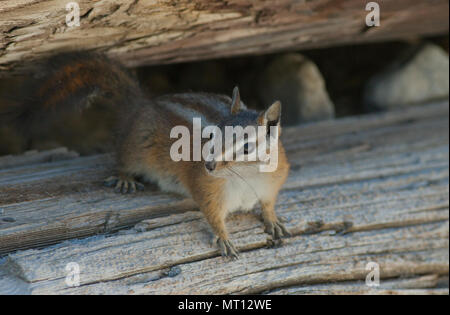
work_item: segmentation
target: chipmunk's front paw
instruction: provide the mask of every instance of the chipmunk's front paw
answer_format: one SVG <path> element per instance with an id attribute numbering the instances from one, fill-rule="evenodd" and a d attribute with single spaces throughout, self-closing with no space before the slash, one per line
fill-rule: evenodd
<path id="1" fill-rule="evenodd" d="M 277 221 L 266 221 L 265 224 L 265 232 L 269 234 L 272 238 L 272 239 L 268 241 L 268 245 L 271 247 L 281 245 L 282 241 L 280 240 L 284 237 L 292 236 L 291 235 L 291 234 L 284 226 L 280 221 L 276 220 Z"/>
<path id="2" fill-rule="evenodd" d="M 236 259 L 238 259 L 238 251 L 231 242 L 232 241 L 226 240 L 224 240 L 220 238 L 218 238 L 217 241 L 217 243 L 221 252 L 222 256 L 226 257 L 230 257 Z"/>
<path id="3" fill-rule="evenodd" d="M 127 194 L 128 193 L 133 193 L 137 191 L 135 190 L 144 190 L 144 185 L 141 183 L 133 179 L 120 177 L 116 176 L 112 176 L 104 180 L 104 185 L 108 187 L 114 187 L 114 191 L 117 193 Z"/>

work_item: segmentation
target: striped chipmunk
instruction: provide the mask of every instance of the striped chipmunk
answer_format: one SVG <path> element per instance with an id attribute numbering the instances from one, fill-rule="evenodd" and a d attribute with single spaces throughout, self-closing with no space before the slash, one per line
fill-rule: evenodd
<path id="1" fill-rule="evenodd" d="M 281 102 L 275 102 L 262 112 L 248 109 L 240 98 L 238 88 L 234 89 L 232 97 L 207 93 L 181 93 L 149 98 L 140 87 L 136 78 L 120 65 L 102 55 L 76 52 L 56 55 L 45 61 L 37 76 L 26 88 L 26 97 L 7 114 L 13 118 L 31 142 L 40 137 L 58 136 L 76 121 L 82 120 L 84 113 L 95 108 L 105 112 L 104 117 L 109 120 L 108 127 L 114 139 L 117 167 L 116 175 L 106 179 L 104 183 L 119 193 L 132 193 L 144 188 L 143 182 L 154 182 L 164 191 L 185 195 L 193 199 L 206 218 L 214 233 L 217 244 L 223 256 L 238 257 L 238 251 L 230 240 L 225 223 L 227 214 L 237 210 L 250 210 L 260 204 L 265 230 L 270 236 L 268 245 L 281 244 L 281 238 L 290 235 L 275 213 L 275 205 L 278 193 L 289 173 L 289 166 L 282 143 L 278 139 L 281 132 L 280 122 Z M 261 141 L 274 142 L 278 160 L 275 168 L 270 171 L 262 171 L 261 167 L 268 163 L 267 158 L 263 159 L 255 153 Z M 231 135 L 231 141 L 226 139 L 228 130 L 239 126 L 246 130 L 251 127 L 258 131 L 252 143 L 249 136 L 241 138 Z M 188 144 L 180 143 L 181 138 L 174 130 L 186 131 Z M 85 127 L 82 132 L 87 134 L 79 141 L 89 141 L 90 136 Z M 237 158 L 238 152 L 243 153 L 243 160 Z M 196 151 L 199 147 L 202 151 L 201 158 Z M 226 144 L 221 147 L 214 145 L 221 142 Z M 208 126 L 210 132 L 204 138 Z M 180 155 L 179 148 L 186 149 Z M 231 154 L 232 159 L 223 158 Z"/>

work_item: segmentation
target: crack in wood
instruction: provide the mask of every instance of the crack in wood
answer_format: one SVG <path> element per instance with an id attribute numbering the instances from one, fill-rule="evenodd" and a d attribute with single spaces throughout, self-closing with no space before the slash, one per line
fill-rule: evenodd
<path id="1" fill-rule="evenodd" d="M 33 62 L 43 56 L 70 49 L 77 42 L 78 49 L 102 51 L 130 66 L 168 63 L 226 57 L 247 54 L 258 54 L 286 50 L 314 48 L 384 39 L 403 38 L 407 36 L 448 32 L 448 1 L 439 0 L 432 6 L 425 6 L 417 0 L 400 1 L 389 0 L 384 1 L 383 17 L 393 17 L 404 11 L 394 29 L 390 22 L 366 32 L 361 32 L 366 12 L 359 0 L 345 1 L 338 0 L 332 2 L 320 0 L 304 1 L 291 0 L 254 2 L 249 0 L 227 1 L 184 0 L 149 3 L 144 6 L 138 0 L 102 1 L 93 4 L 86 0 L 81 0 L 80 7 L 88 9 L 81 14 L 82 27 L 65 32 L 54 32 L 62 27 L 61 17 L 66 13 L 56 0 L 35 0 L 32 5 L 16 6 L 13 0 L 6 0 L 0 19 L 7 28 L 1 34 L 0 42 L 4 42 L 7 37 L 25 27 L 21 24 L 15 25 L 17 20 L 34 26 L 21 30 L 29 32 L 30 36 L 21 36 L 15 47 L 0 56 L 0 68 L 10 71 L 10 74 L 26 73 Z M 421 25 L 415 23 L 415 15 L 410 11 L 420 11 Z M 132 41 L 133 36 L 152 39 L 148 41 Z M 52 7 L 60 14 L 47 14 Z M 117 38 L 125 42 L 117 47 Z M 344 35 L 335 37 L 336 29 Z M 151 37 L 155 33 L 162 34 L 157 37 Z M 173 38 L 174 33 L 182 34 Z"/>

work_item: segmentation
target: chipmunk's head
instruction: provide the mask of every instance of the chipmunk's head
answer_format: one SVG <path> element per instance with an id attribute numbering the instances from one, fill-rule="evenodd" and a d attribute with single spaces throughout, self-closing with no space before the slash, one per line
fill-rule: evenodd
<path id="1" fill-rule="evenodd" d="M 210 175 L 221 177 L 227 176 L 237 172 L 241 173 L 258 170 L 259 166 L 270 163 L 269 159 L 273 158 L 275 153 L 277 158 L 279 153 L 272 150 L 278 151 L 278 142 L 281 131 L 280 123 L 281 111 L 281 103 L 278 101 L 274 103 L 265 110 L 261 112 L 247 109 L 240 99 L 239 89 L 234 87 L 230 111 L 231 113 L 216 129 L 212 131 L 209 143 L 209 158 L 205 162 L 205 168 Z"/>

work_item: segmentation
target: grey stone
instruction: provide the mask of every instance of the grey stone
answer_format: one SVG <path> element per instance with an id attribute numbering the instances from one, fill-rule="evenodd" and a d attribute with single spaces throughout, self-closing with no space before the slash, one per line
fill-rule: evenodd
<path id="1" fill-rule="evenodd" d="M 310 60 L 300 54 L 287 54 L 279 57 L 270 63 L 263 73 L 259 85 L 259 95 L 262 102 L 267 106 L 276 100 L 280 100 L 282 104 L 282 120 L 284 125 L 291 125 L 296 123 L 323 120 L 333 118 L 335 113 L 333 101 L 331 101 L 325 86 L 325 81 L 316 65 Z"/>
<path id="2" fill-rule="evenodd" d="M 400 108 L 448 98 L 449 92 L 449 61 L 448 54 L 441 48 L 433 44 L 425 44 L 410 50 L 392 64 L 384 71 L 370 79 L 366 86 L 364 93 L 364 101 L 366 108 L 374 110 L 381 110 Z"/>

